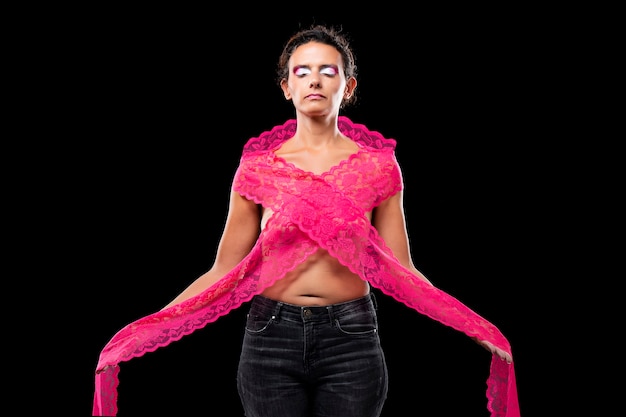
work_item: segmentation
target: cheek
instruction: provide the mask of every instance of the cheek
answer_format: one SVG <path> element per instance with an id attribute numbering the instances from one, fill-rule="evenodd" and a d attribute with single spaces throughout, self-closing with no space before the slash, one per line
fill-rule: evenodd
<path id="1" fill-rule="evenodd" d="M 291 75 L 288 80 L 288 84 L 290 88 L 295 89 L 296 89 L 306 84 L 305 78 L 299 78 L 292 75 Z"/>
<path id="2" fill-rule="evenodd" d="M 296 78 L 297 77 L 293 77 L 288 80 L 287 85 L 288 90 L 293 94 L 297 94 L 297 92 L 308 88 L 308 84 L 302 79 Z"/>

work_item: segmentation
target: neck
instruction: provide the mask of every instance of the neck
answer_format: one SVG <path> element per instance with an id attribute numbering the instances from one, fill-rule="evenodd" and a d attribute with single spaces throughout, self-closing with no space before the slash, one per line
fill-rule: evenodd
<path id="1" fill-rule="evenodd" d="M 338 127 L 338 115 L 318 117 L 312 117 L 297 115 L 297 128 L 293 138 L 304 145 L 312 147 L 320 146 L 330 144 L 344 138 Z"/>

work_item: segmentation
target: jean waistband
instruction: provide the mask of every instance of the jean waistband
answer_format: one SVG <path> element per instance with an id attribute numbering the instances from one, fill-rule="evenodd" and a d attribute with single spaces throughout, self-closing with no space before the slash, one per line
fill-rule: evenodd
<path id="1" fill-rule="evenodd" d="M 257 295 L 253 298 L 250 310 L 251 314 L 262 316 L 268 316 L 277 319 L 286 319 L 294 321 L 327 321 L 346 314 L 361 311 L 375 311 L 377 307 L 374 294 L 370 293 L 357 299 L 341 303 L 333 304 L 326 306 L 300 306 L 270 299 L 261 295 Z"/>

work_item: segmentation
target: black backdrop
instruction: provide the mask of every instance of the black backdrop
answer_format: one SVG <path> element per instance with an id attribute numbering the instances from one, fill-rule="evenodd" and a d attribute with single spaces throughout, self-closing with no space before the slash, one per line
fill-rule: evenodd
<path id="1" fill-rule="evenodd" d="M 536 107 L 542 55 L 532 29 L 522 17 L 504 12 L 495 19 L 477 10 L 425 11 L 409 17 L 400 10 L 391 15 L 362 18 L 306 13 L 259 18 L 221 15 L 204 10 L 148 10 L 128 12 L 111 10 L 86 14 L 64 34 L 63 52 L 73 64 L 66 77 L 71 80 L 68 135 L 80 140 L 71 144 L 74 156 L 65 181 L 74 184 L 72 202 L 74 251 L 70 266 L 85 289 L 77 302 L 83 310 L 80 335 L 80 360 L 70 356 L 77 369 L 72 378 L 71 403 L 60 407 L 70 415 L 88 415 L 91 410 L 94 371 L 100 351 L 117 330 L 129 322 L 156 311 L 211 265 L 226 213 L 230 182 L 245 140 L 293 117 L 293 111 L 274 82 L 274 67 L 284 41 L 293 31 L 314 21 L 342 26 L 353 40 L 359 71 L 358 104 L 342 113 L 354 120 L 397 140 L 397 156 L 405 175 L 407 220 L 415 264 L 436 284 L 497 325 L 512 342 L 522 411 L 532 416 L 531 369 L 528 319 L 519 314 L 528 307 L 527 289 L 540 255 L 522 244 L 537 231 L 534 221 L 539 189 L 534 187 L 533 174 L 543 169 L 548 146 L 535 134 L 541 114 Z M 378 292 L 381 336 L 389 364 L 390 390 L 383 416 L 488 416 L 485 393 L 490 354 L 463 335 L 430 320 Z M 242 415 L 236 391 L 235 373 L 246 306 L 180 341 L 122 365 L 119 390 L 119 416 L 158 415 Z"/>

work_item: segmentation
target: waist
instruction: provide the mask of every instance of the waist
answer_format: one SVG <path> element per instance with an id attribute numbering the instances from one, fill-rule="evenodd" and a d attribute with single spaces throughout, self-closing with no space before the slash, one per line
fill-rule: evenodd
<path id="1" fill-rule="evenodd" d="M 369 312 L 375 315 L 377 307 L 374 294 L 370 293 L 362 297 L 349 301 L 323 306 L 306 306 L 296 305 L 274 300 L 261 295 L 256 295 L 252 300 L 250 308 L 250 314 L 294 321 L 324 321 L 333 320 L 342 316 L 362 312 Z"/>
<path id="2" fill-rule="evenodd" d="M 339 263 L 337 259 L 329 255 L 325 250 L 319 249 L 294 269 L 268 287 L 260 294 L 271 299 L 281 301 L 295 305 L 328 305 L 356 299 L 366 295 L 370 292 L 370 287 L 368 282 L 345 266 Z"/>

